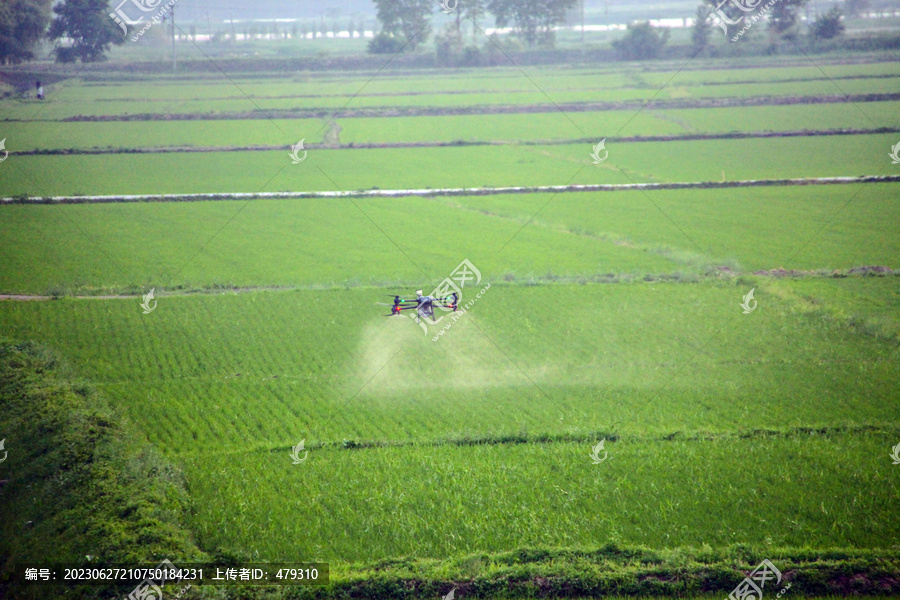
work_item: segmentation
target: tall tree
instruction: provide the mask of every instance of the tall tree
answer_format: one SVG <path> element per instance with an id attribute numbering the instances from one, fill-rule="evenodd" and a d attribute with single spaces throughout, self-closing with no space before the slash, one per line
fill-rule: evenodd
<path id="1" fill-rule="evenodd" d="M 627 26 L 627 32 L 624 37 L 613 41 L 612 46 L 624 60 L 643 60 L 657 58 L 670 37 L 670 30 L 666 28 L 659 28 L 651 26 L 649 22 L 632 23 Z"/>
<path id="2" fill-rule="evenodd" d="M 51 18 L 51 0 L 10 0 L 0 3 L 0 64 L 8 64 L 17 63 L 34 58 L 34 49 L 43 37 Z"/>
<path id="3" fill-rule="evenodd" d="M 808 0 L 779 0 L 773 7 L 769 15 L 769 32 L 788 39 L 793 39 L 797 34 L 797 25 L 799 22 L 799 11 L 806 4 Z"/>
<path id="4" fill-rule="evenodd" d="M 109 16 L 110 10 L 108 0 L 65 0 L 52 8 L 56 15 L 49 31 L 49 39 L 58 41 L 63 38 L 72 39 L 72 45 L 57 45 L 54 51 L 59 62 L 74 62 L 79 59 L 84 62 L 104 61 L 106 52 L 114 44 L 122 44 L 126 39 L 116 22 Z"/>
<path id="5" fill-rule="evenodd" d="M 485 4 L 485 0 L 460 0 L 460 11 L 462 18 L 471 21 L 473 25 L 472 36 L 472 42 L 473 46 L 478 46 L 479 28 L 478 24 L 480 19 L 484 18 L 486 11 Z"/>
<path id="6" fill-rule="evenodd" d="M 704 50 L 709 44 L 712 26 L 710 22 L 710 16 L 712 9 L 704 3 L 698 6 L 691 33 L 692 48 L 694 53 L 698 54 Z"/>
<path id="7" fill-rule="evenodd" d="M 463 42 L 460 29 L 454 25 L 448 25 L 441 34 L 436 34 L 435 38 L 436 46 L 436 57 L 438 64 L 445 66 L 452 66 L 456 64 L 463 49 Z"/>
<path id="8" fill-rule="evenodd" d="M 566 17 L 566 11 L 574 7 L 578 0 L 488 0 L 487 9 L 495 16 L 498 27 L 504 27 L 513 22 L 518 35 L 531 46 L 540 45 L 553 45 L 554 41 L 553 27 L 564 22 Z"/>
<path id="9" fill-rule="evenodd" d="M 406 48 L 411 51 L 427 40 L 431 31 L 431 26 L 430 22 L 437 5 L 433 0 L 375 0 L 377 16 L 382 26 L 382 33 L 397 38 L 401 38 L 406 44 Z"/>
<path id="10" fill-rule="evenodd" d="M 822 40 L 835 38 L 843 34 L 845 30 L 845 26 L 842 20 L 843 14 L 839 6 L 835 6 L 826 13 L 817 17 L 811 27 L 811 33 L 815 39 Z"/>

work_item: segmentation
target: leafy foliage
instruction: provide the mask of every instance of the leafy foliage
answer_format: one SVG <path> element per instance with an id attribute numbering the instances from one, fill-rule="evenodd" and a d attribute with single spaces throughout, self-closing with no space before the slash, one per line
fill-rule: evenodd
<path id="1" fill-rule="evenodd" d="M 784 549 L 736 544 L 720 549 L 653 549 L 607 542 L 576 550 L 531 546 L 504 552 L 483 552 L 443 560 L 408 558 L 354 565 L 333 579 L 330 586 L 304 596 L 313 599 L 358 597 L 371 598 L 440 598 L 448 589 L 460 589 L 465 596 L 485 598 L 661 598 L 716 598 L 712 591 L 728 593 L 765 558 L 771 559 L 786 576 L 777 586 L 774 580 L 768 583 L 775 596 L 779 589 L 793 593 L 799 587 L 808 599 L 810 593 L 829 597 L 836 592 L 875 596 L 900 590 L 893 573 L 900 565 L 900 561 L 888 550 L 851 549 L 827 551 Z"/>
<path id="2" fill-rule="evenodd" d="M 531 46 L 541 45 L 548 46 L 553 46 L 555 39 L 553 27 L 564 22 L 566 17 L 566 11 L 575 6 L 577 0 L 489 0 L 487 8 L 496 18 L 497 27 L 505 27 L 511 23 L 515 25 L 516 33 Z"/>
<path id="3" fill-rule="evenodd" d="M 711 8 L 704 4 L 700 4 L 697 9 L 694 23 L 691 32 L 692 53 L 696 54 L 702 52 L 709 44 L 712 26 L 709 21 L 711 13 Z"/>
<path id="4" fill-rule="evenodd" d="M 145 443 L 137 442 L 121 417 L 90 386 L 76 379 L 54 354 L 34 344 L 13 344 L 0 341 L 0 428 L 7 433 L 6 446 L 10 458 L 4 462 L 4 500 L 0 505 L 0 554 L 21 561 L 49 561 L 84 563 L 86 555 L 101 561 L 128 563 L 150 562 L 164 556 L 189 560 L 203 559 L 181 522 L 188 502 L 180 474 Z"/>
<path id="5" fill-rule="evenodd" d="M 369 53 L 374 54 L 396 54 L 403 50 L 405 43 L 403 40 L 385 32 L 379 32 L 368 44 L 367 48 Z"/>
<path id="6" fill-rule="evenodd" d="M 818 16 L 812 25 L 811 29 L 811 33 L 814 38 L 819 40 L 832 39 L 843 34 L 845 30 L 845 26 L 842 20 L 843 15 L 841 9 L 837 5 L 826 13 Z"/>
<path id="7" fill-rule="evenodd" d="M 780 0 L 774 4 L 769 14 L 768 26 L 771 34 L 791 39 L 796 37 L 798 33 L 797 28 L 799 21 L 799 11 L 807 4 L 808 0 Z"/>
<path id="8" fill-rule="evenodd" d="M 459 3 L 462 17 L 472 23 L 472 44 L 477 47 L 479 38 L 483 36 L 480 30 L 480 23 L 483 19 L 487 11 L 486 4 L 486 0 L 465 0 Z"/>
<path id="9" fill-rule="evenodd" d="M 414 51 L 418 46 L 427 41 L 431 31 L 431 21 L 436 5 L 432 0 L 375 0 L 377 16 L 382 25 L 382 33 L 402 39 L 407 50 Z M 384 45 L 377 46 L 380 50 Z"/>
<path id="10" fill-rule="evenodd" d="M 451 25 L 446 28 L 441 34 L 436 37 L 436 57 L 438 64 L 446 66 L 455 64 L 459 61 L 463 48 L 463 41 L 461 33 L 459 29 Z"/>
<path id="11" fill-rule="evenodd" d="M 58 62 L 69 63 L 79 60 L 83 62 L 94 62 L 104 60 L 105 54 L 113 44 L 122 44 L 125 40 L 119 28 L 109 16 L 109 6 L 107 0 L 64 0 L 64 2 L 53 7 L 56 17 L 50 27 L 49 36 L 53 41 L 68 37 L 73 41 L 72 45 L 59 45 L 54 49 Z"/>
<path id="12" fill-rule="evenodd" d="M 0 64 L 17 63 L 34 58 L 34 49 L 43 36 L 50 21 L 51 11 L 51 0 L 11 0 L 0 3 Z"/>
<path id="13" fill-rule="evenodd" d="M 625 37 L 614 41 L 613 45 L 620 57 L 626 60 L 642 60 L 656 58 L 669 39 L 670 32 L 669 28 L 656 28 L 646 22 L 628 25 Z"/>

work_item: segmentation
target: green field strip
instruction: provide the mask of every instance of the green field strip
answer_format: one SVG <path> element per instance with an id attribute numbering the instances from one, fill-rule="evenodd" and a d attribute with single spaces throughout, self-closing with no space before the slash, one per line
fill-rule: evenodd
<path id="1" fill-rule="evenodd" d="M 602 431 L 619 437 L 718 434 L 756 429 L 780 430 L 897 425 L 897 405 L 872 400 L 890 397 L 898 371 L 896 339 L 889 329 L 879 333 L 878 314 L 842 314 L 823 289 L 815 310 L 782 289 L 791 282 L 759 282 L 742 284 L 495 287 L 436 344 L 407 319 L 387 319 L 374 303 L 382 290 L 320 291 L 163 298 L 154 314 L 142 315 L 137 301 L 75 301 L 0 304 L 0 321 L 8 337 L 41 340 L 67 355 L 82 375 L 93 381 L 147 439 L 170 452 L 213 453 L 265 446 L 282 449 L 297 433 L 313 445 L 347 440 L 406 443 L 528 435 L 562 437 Z M 739 301 L 752 284 L 762 309 L 749 317 L 741 314 Z M 897 289 L 892 277 L 864 282 L 883 293 Z"/>
<path id="2" fill-rule="evenodd" d="M 255 91 L 252 95 L 242 95 L 231 89 L 215 90 L 214 84 L 211 88 L 204 88 L 200 98 L 183 98 L 192 100 L 217 101 L 245 100 L 249 97 L 255 101 L 264 100 L 345 98 L 349 95 L 361 98 L 421 96 L 435 96 L 435 90 L 410 89 L 393 91 L 363 91 L 357 94 L 351 92 L 311 93 L 286 93 L 291 82 L 286 80 L 280 84 L 269 84 L 264 87 L 251 84 Z M 679 86 L 699 87 L 714 86 L 726 86 L 800 84 L 829 81 L 835 87 L 838 81 L 891 80 L 899 78 L 894 74 L 856 74 L 829 78 L 821 75 L 816 76 L 793 78 L 744 79 L 736 81 L 710 81 L 696 80 L 688 82 L 679 81 Z M 183 87 L 175 85 L 162 85 L 157 87 L 157 94 L 151 98 L 142 97 L 134 94 L 133 89 L 110 87 L 103 89 L 111 93 L 102 97 L 83 89 L 80 96 L 90 96 L 92 102 L 133 102 L 137 103 L 170 102 L 185 92 Z M 584 79 L 571 79 L 568 86 L 563 82 L 540 86 L 545 93 L 592 92 L 606 92 L 622 89 L 648 89 L 655 86 L 646 83 L 640 84 L 624 82 L 597 88 L 598 81 L 590 76 L 587 86 Z M 529 94 L 534 92 L 535 85 L 524 85 L 517 89 L 480 89 L 466 85 L 467 80 L 456 80 L 468 89 L 447 89 L 440 91 L 440 95 L 493 94 Z M 212 90 L 225 94 L 232 95 L 213 95 Z"/>
<path id="3" fill-rule="evenodd" d="M 215 58 L 219 73 L 186 74 L 207 61 L 196 46 L 185 52 L 181 75 L 142 75 L 165 50 L 119 48 L 112 63 L 87 65 L 79 79 L 46 65 L 46 102 L 0 98 L 0 136 L 10 154 L 0 166 L 0 313 L 3 420 L 10 460 L 0 465 L 10 519 L 3 519 L 9 571 L 17 556 L 188 557 L 202 552 L 227 561 L 330 561 L 331 585 L 282 589 L 193 589 L 184 597 L 298 600 L 469 598 L 725 597 L 765 557 L 783 572 L 781 599 L 855 595 L 900 597 L 900 463 L 900 276 L 900 171 L 889 156 L 900 135 L 900 63 L 892 53 L 777 56 L 511 68 L 306 72 L 304 60 Z M 463 291 L 462 310 L 422 327 L 411 318 L 387 316 L 392 296 L 437 286 L 466 258 L 480 273 Z M 13 66 L 0 70 L 2 88 L 28 74 Z M 303 139 L 305 161 L 292 165 L 288 149 Z M 597 165 L 590 151 L 603 139 L 609 156 Z M 140 303 L 151 288 L 159 304 L 147 315 Z M 290 453 L 302 439 L 305 460 L 295 465 Z"/>
<path id="4" fill-rule="evenodd" d="M 751 139 L 836 136 L 900 133 L 900 128 L 883 127 L 874 129 L 848 129 L 824 131 L 801 130 L 776 132 L 751 132 L 708 134 L 687 134 L 671 136 L 647 136 L 603 138 L 610 143 L 630 143 L 732 139 Z M 172 146 L 129 148 L 120 147 L 116 148 L 110 147 L 40 149 L 20 151 L 9 153 L 18 156 L 63 155 L 145 154 L 194 153 L 203 153 L 225 151 L 238 152 L 292 150 L 292 145 L 269 146 Z M 568 145 L 594 143 L 594 137 L 553 142 L 544 140 L 520 142 L 478 141 L 373 143 L 367 144 L 336 144 L 328 142 L 317 144 L 304 144 L 305 150 L 334 149 L 420 148 L 514 145 Z"/>
<path id="5" fill-rule="evenodd" d="M 680 273 L 688 282 L 707 272 L 710 260 L 737 273 L 778 268 L 833 272 L 871 264 L 898 269 L 897 203 L 893 201 L 892 183 L 862 186 L 807 186 L 641 192 L 501 195 L 410 200 L 370 199 L 360 206 L 385 232 L 381 232 L 351 203 L 334 200 L 254 200 L 220 236 L 212 237 L 241 206 L 240 201 L 141 203 L 51 206 L 11 205 L 2 207 L 5 226 L 0 232 L 0 292 L 8 294 L 55 295 L 143 294 L 151 287 L 169 291 L 245 287 L 326 288 L 372 286 L 421 286 L 423 274 L 391 243 L 391 239 L 435 279 L 454 268 L 464 253 L 494 282 L 627 281 L 638 277 Z M 207 239 L 213 244 L 189 263 Z M 505 241 L 512 239 L 509 250 L 496 255 Z M 452 240 L 451 244 L 434 244 L 433 240 Z"/>
<path id="6" fill-rule="evenodd" d="M 222 152 L 175 154 L 40 156 L 12 156 L 3 163 L 4 176 L 0 183 L 0 196 L 73 196 L 215 194 L 285 192 L 419 189 L 550 186 L 693 182 L 889 175 L 893 170 L 888 154 L 897 138 L 892 133 L 848 136 L 679 141 L 608 145 L 609 159 L 596 166 L 591 157 L 592 145 L 502 146 L 317 150 L 309 153 L 304 163 L 291 166 L 288 152 Z M 801 164 L 794 159 L 799 156 L 807 157 Z"/>
<path id="7" fill-rule="evenodd" d="M 562 113 L 404 117 L 381 119 L 340 118 L 336 123 L 341 128 L 339 141 L 344 145 L 407 143 L 475 143 L 560 141 L 567 144 L 590 133 L 602 138 L 800 131 L 840 131 L 900 127 L 900 102 L 876 102 L 870 103 L 692 109 L 652 109 L 633 114 L 623 111 L 572 114 L 576 127 Z M 263 126 L 252 120 L 222 120 L 213 127 L 203 121 L 159 122 L 6 122 L 3 127 L 8 150 L 13 154 L 38 150 L 93 149 L 111 152 L 147 148 L 175 147 L 182 148 L 235 147 L 277 145 L 286 147 L 303 138 L 309 145 L 322 143 L 322 123 L 315 120 L 277 120 Z"/>
<path id="8" fill-rule="evenodd" d="M 739 272 L 776 269 L 822 270 L 826 273 L 866 265 L 893 266 L 900 250 L 894 228 L 886 225 L 900 216 L 891 187 L 874 185 L 866 188 L 844 188 L 840 186 L 755 188 L 734 189 L 724 192 L 713 190 L 686 190 L 612 194 L 560 194 L 541 210 L 550 198 L 541 195 L 497 196 L 436 199 L 451 206 L 521 223 L 540 212 L 530 225 L 592 237 L 661 254 L 683 264 L 703 265 L 712 259 Z"/>
<path id="9" fill-rule="evenodd" d="M 822 90 L 822 93 L 799 96 L 785 94 L 760 96 L 753 95 L 709 97 L 693 95 L 684 91 L 672 91 L 667 94 L 653 92 L 611 95 L 575 93 L 559 94 L 548 104 L 546 95 L 538 92 L 510 99 L 506 97 L 460 96 L 454 104 L 447 98 L 425 98 L 394 105 L 387 102 L 352 103 L 336 100 L 316 106 L 286 100 L 269 102 L 267 106 L 238 101 L 224 101 L 184 107 L 184 102 L 140 107 L 142 112 L 135 112 L 132 105 L 113 104 L 94 107 L 95 111 L 85 113 L 81 103 L 71 108 L 61 105 L 50 105 L 40 113 L 41 121 L 103 122 L 200 120 L 207 121 L 243 119 L 276 119 L 369 118 L 496 114 L 537 114 L 561 111 L 568 113 L 607 111 L 637 111 L 648 105 L 654 109 L 686 109 L 757 106 L 778 106 L 875 102 L 891 102 L 900 100 L 896 87 L 884 86 L 887 91 L 852 94 L 842 93 L 834 89 Z M 4 107 L 9 121 L 31 122 L 34 109 L 15 106 Z"/>
<path id="10" fill-rule="evenodd" d="M 593 547 L 609 543 L 658 549 L 742 544 L 767 547 L 890 548 L 900 535 L 895 518 L 900 482 L 888 456 L 894 437 L 850 434 L 783 439 L 676 442 L 616 442 L 608 445 L 608 460 L 592 465 L 590 444 L 549 444 L 424 448 L 384 448 L 364 452 L 315 450 L 303 464 L 293 465 L 288 453 L 207 454 L 183 459 L 183 466 L 197 506 L 191 525 L 204 545 L 242 548 L 244 552 L 272 560 L 287 558 L 301 548 L 306 560 L 371 561 L 403 556 L 452 558 L 524 547 Z"/>
<path id="11" fill-rule="evenodd" d="M 351 203 L 335 204 L 333 200 L 308 200 L 300 202 L 261 200 L 252 202 L 222 235 L 215 235 L 241 206 L 240 202 L 139 204 L 51 207 L 6 206 L 0 251 L 8 268 L 0 272 L 0 292 L 41 294 L 55 290 L 88 290 L 132 293 L 149 285 L 167 289 L 248 286 L 338 286 L 435 285 L 462 260 L 458 255 L 464 249 L 471 260 L 484 262 L 485 276 L 500 277 L 507 273 L 538 276 L 589 277 L 598 273 L 667 273 L 690 268 L 660 256 L 606 242 L 552 231 L 524 231 L 510 249 L 516 253 L 497 260 L 491 257 L 499 248 L 498 238 L 512 239 L 522 224 L 502 221 L 432 203 L 375 199 L 366 202 L 365 213 Z M 42 269 L 28 268 L 32 264 L 44 264 Z M 99 247 L 105 260 L 97 260 Z M 412 263 L 403 253 L 417 258 Z M 434 244 L 441 239 L 452 243 Z"/>

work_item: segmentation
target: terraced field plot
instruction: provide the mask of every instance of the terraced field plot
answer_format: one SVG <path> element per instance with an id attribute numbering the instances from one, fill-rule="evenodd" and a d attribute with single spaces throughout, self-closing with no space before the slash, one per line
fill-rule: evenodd
<path id="1" fill-rule="evenodd" d="M 900 473 L 888 456 L 900 439 L 898 395 L 900 210 L 896 182 L 702 189 L 721 181 L 899 175 L 887 154 L 898 139 L 897 98 L 851 103 L 843 94 L 898 94 L 898 62 L 800 67 L 775 61 L 755 69 L 622 70 L 516 71 L 368 75 L 234 78 L 238 83 L 170 79 L 72 82 L 42 106 L 1 100 L 11 157 L 1 166 L 0 196 L 19 197 L 0 206 L 0 294 L 63 299 L 0 302 L 0 330 L 7 339 L 37 341 L 55 349 L 129 419 L 129 427 L 183 473 L 192 506 L 186 525 L 202 550 L 267 560 L 330 560 L 333 576 L 374 594 L 381 580 L 359 565 L 428 560 L 434 581 L 461 581 L 455 560 L 497 565 L 519 547 L 566 553 L 615 545 L 662 551 L 796 557 L 803 552 L 889 552 L 899 543 Z M 237 199 L 227 194 L 286 191 L 387 190 L 646 182 L 696 184 L 698 189 L 369 198 Z M 478 267 L 481 280 L 464 288 L 464 303 L 491 284 L 466 313 L 421 330 L 410 318 L 383 318 L 392 294 L 432 289 L 465 258 Z M 54 205 L 34 198 L 115 194 L 171 195 L 166 202 Z M 352 109 L 394 107 L 456 107 L 474 114 L 347 116 Z M 552 103 L 652 99 L 662 102 L 570 112 Z M 324 112 L 315 118 L 219 118 L 294 107 Z M 534 114 L 490 114 L 485 105 L 538 105 Z M 215 117 L 164 123 L 152 116 L 171 112 Z M 158 292 L 158 308 L 142 315 L 140 300 L 152 288 Z M 288 148 L 303 137 L 307 159 L 292 165 Z M 119 117 L 141 115 L 129 121 L 64 121 L 76 115 Z M 288 454 L 302 438 L 310 458 L 296 466 Z M 217 201 L 177 201 L 191 192 L 224 194 Z M 609 158 L 595 165 L 590 152 L 605 137 Z M 594 465 L 590 450 L 603 439 L 609 459 Z M 692 140 L 685 135 L 736 133 L 750 136 Z M 751 288 L 759 305 L 747 315 L 741 306 Z M 692 108 L 665 106 L 685 99 L 700 103 Z M 136 102 L 152 88 L 154 101 Z M 725 99 L 718 109 L 699 104 Z"/>

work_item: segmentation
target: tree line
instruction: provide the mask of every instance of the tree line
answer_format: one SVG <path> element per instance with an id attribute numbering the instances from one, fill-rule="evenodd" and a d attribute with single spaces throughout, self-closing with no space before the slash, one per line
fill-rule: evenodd
<path id="1" fill-rule="evenodd" d="M 369 53 L 388 53 L 413 52 L 430 39 L 434 18 L 442 8 L 455 19 L 434 37 L 438 63 L 460 62 L 459 57 L 468 53 L 479 54 L 478 43 L 489 23 L 500 28 L 510 27 L 518 41 L 528 47 L 553 47 L 555 40 L 555 28 L 566 22 L 567 15 L 580 5 L 581 0 L 441 0 L 413 0 L 374 0 L 381 30 L 368 45 Z M 45 39 L 55 42 L 53 51 L 58 62 L 101 61 L 111 46 L 124 43 L 128 39 L 121 29 L 125 27 L 111 18 L 109 0 L 3 0 L 0 4 L 0 64 L 11 64 L 33 59 L 38 45 Z M 748 6 L 761 4 L 764 0 L 703 0 L 697 11 L 691 35 L 692 46 L 698 53 L 710 46 L 714 28 L 724 19 L 731 23 L 740 22 Z M 623 37 L 612 43 L 620 58 L 628 60 L 653 58 L 659 55 L 668 40 L 668 29 L 651 27 L 648 23 L 632 23 Z M 810 0 L 776 0 L 766 15 L 767 29 L 773 37 L 795 39 L 800 35 L 800 12 Z M 836 6 L 828 12 L 818 16 L 809 28 L 808 35 L 815 40 L 829 39 L 843 34 L 842 10 Z M 851 17 L 865 11 L 869 0 L 845 0 L 842 6 Z M 463 39 L 463 23 L 471 27 L 472 39 L 470 43 Z"/>
<path id="2" fill-rule="evenodd" d="M 479 34 L 484 34 L 483 26 L 492 18 L 496 28 L 511 27 L 515 36 L 527 47 L 552 47 L 555 41 L 554 28 L 566 22 L 567 14 L 579 5 L 580 0 L 459 0 L 444 2 L 456 15 L 455 22 L 435 35 L 438 63 L 477 63 L 478 43 Z M 722 23 L 740 26 L 755 10 L 771 4 L 764 12 L 768 30 L 773 42 L 781 39 L 795 40 L 801 35 L 800 14 L 810 0 L 776 0 L 770 3 L 763 0 L 703 0 L 697 10 L 691 35 L 693 50 L 698 53 L 711 46 L 713 30 Z M 428 40 L 432 33 L 432 24 L 437 4 L 435 0 L 374 0 L 382 30 L 369 44 L 369 52 L 391 54 L 414 51 Z M 647 22 L 628 24 L 626 34 L 611 43 L 618 56 L 626 60 L 652 59 L 660 55 L 669 38 L 670 29 L 652 26 Z M 817 16 L 807 33 L 813 40 L 828 40 L 844 33 L 843 12 L 839 6 L 835 6 L 826 13 Z M 850 16 L 857 16 L 865 10 L 869 0 L 845 0 L 843 6 Z M 468 46 L 462 36 L 462 24 L 465 20 L 471 24 L 473 40 Z M 751 36 L 759 38 L 758 28 Z"/>
<path id="3" fill-rule="evenodd" d="M 439 53 L 442 44 L 463 45 L 462 34 L 462 21 L 472 23 L 473 46 L 479 34 L 484 34 L 483 26 L 492 16 L 495 25 L 501 28 L 512 27 L 516 35 L 529 46 L 552 46 L 554 42 L 554 28 L 565 22 L 567 13 L 579 4 L 579 0 L 446 0 L 444 4 L 450 14 L 456 14 L 455 22 L 442 33 L 437 41 Z M 428 40 L 432 33 L 432 21 L 435 14 L 443 6 L 434 0 L 374 0 L 381 31 L 368 46 L 371 53 L 394 53 L 404 51 L 413 51 Z"/>
<path id="4" fill-rule="evenodd" d="M 39 43 L 46 38 L 55 43 L 54 53 L 58 62 L 72 62 L 79 60 L 86 62 L 102 60 L 111 45 L 124 43 L 126 39 L 118 25 L 109 16 L 111 11 L 108 0 L 66 0 L 54 4 L 54 0 L 4 0 L 0 5 L 0 64 L 13 64 L 33 59 Z M 59 43 L 63 38 L 72 42 L 64 44 Z"/>

